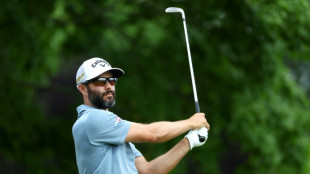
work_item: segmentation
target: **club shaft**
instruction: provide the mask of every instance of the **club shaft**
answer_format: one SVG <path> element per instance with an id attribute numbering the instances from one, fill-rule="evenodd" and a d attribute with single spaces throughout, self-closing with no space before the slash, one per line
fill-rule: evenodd
<path id="1" fill-rule="evenodd" d="M 187 32 L 186 21 L 185 17 L 183 17 L 183 21 L 185 37 L 186 41 L 188 57 L 189 61 L 190 71 L 192 83 L 194 96 L 195 103 L 195 107 L 196 113 L 200 113 L 200 109 L 197 95 L 196 86 L 195 80 L 193 67 L 192 62 L 190 48 L 188 38 Z M 206 139 L 206 137 L 202 136 L 199 133 L 198 136 L 200 142 L 204 142 Z M 199 129 L 198 132 L 203 131 L 201 130 L 206 129 L 206 127 L 203 127 Z"/>
<path id="2" fill-rule="evenodd" d="M 190 71 L 192 83 L 193 91 L 194 95 L 195 107 L 196 113 L 200 113 L 200 109 L 198 101 L 197 93 L 196 89 L 196 85 L 195 80 L 193 67 L 192 63 L 191 56 L 190 48 L 188 39 L 186 23 L 185 14 L 183 10 L 178 8 L 178 10 L 174 7 L 172 8 L 168 8 L 167 7 L 166 12 L 180 12 L 182 13 L 182 17 L 184 28 L 185 37 L 187 49 L 188 57 L 189 61 Z M 205 142 L 207 137 L 201 135 L 199 132 L 204 131 L 209 131 L 205 128 L 207 127 L 203 127 L 198 130 L 198 137 L 200 142 Z"/>
<path id="3" fill-rule="evenodd" d="M 185 17 L 183 18 L 181 19 L 183 19 L 183 23 L 185 36 L 186 43 L 188 56 L 189 61 L 190 71 L 192 83 L 194 98 L 195 103 L 195 107 L 196 113 L 199 113 L 200 111 L 200 109 L 197 95 L 196 86 L 195 80 L 193 67 L 192 62 L 190 48 L 188 38 L 187 32 L 186 21 Z"/>

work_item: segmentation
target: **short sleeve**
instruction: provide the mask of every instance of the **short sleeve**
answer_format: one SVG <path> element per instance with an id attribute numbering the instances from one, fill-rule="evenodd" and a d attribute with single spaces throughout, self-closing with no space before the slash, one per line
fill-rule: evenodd
<path id="1" fill-rule="evenodd" d="M 87 120 L 87 134 L 90 142 L 94 145 L 99 145 L 102 143 L 106 143 L 118 145 L 125 142 L 124 141 L 130 128 L 130 122 L 122 119 L 113 113 L 108 111 L 100 110 L 94 110 L 90 112 L 90 113 Z"/>

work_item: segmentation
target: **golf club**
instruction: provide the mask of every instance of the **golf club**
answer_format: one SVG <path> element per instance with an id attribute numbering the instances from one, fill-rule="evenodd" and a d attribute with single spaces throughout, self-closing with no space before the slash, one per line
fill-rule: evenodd
<path id="1" fill-rule="evenodd" d="M 193 91 L 194 95 L 195 107 L 196 113 L 198 113 L 200 112 L 200 108 L 199 106 L 197 94 L 195 80 L 193 68 L 191 57 L 190 49 L 189 44 L 188 38 L 187 31 L 186 23 L 185 14 L 182 8 L 173 7 L 169 7 L 164 11 L 167 13 L 181 13 L 182 15 L 183 24 L 184 28 L 185 37 L 187 48 L 187 50 L 189 62 L 191 76 Z M 206 141 L 206 137 L 199 134 L 199 132 L 207 131 L 206 127 L 203 127 L 198 130 L 199 141 L 202 142 Z"/>

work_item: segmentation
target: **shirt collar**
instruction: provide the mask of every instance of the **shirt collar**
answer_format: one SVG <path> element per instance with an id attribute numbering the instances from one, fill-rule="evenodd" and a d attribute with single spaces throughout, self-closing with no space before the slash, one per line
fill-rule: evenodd
<path id="1" fill-rule="evenodd" d="M 96 108 L 83 104 L 79 106 L 76 108 L 78 114 L 78 118 L 80 118 L 81 114 L 82 116 L 84 112 L 89 109 L 94 109 Z"/>

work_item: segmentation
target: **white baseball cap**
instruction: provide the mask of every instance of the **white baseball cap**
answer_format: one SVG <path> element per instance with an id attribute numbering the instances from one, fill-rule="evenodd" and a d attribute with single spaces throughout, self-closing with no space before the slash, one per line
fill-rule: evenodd
<path id="1" fill-rule="evenodd" d="M 87 81 L 97 77 L 98 76 L 108 71 L 112 73 L 113 77 L 120 77 L 124 75 L 124 71 L 122 69 L 118 68 L 112 68 L 110 64 L 105 60 L 101 58 L 95 57 L 96 58 L 92 58 L 85 61 L 83 63 L 79 68 L 76 75 L 76 82 L 77 88 L 79 84 L 86 83 Z"/>

